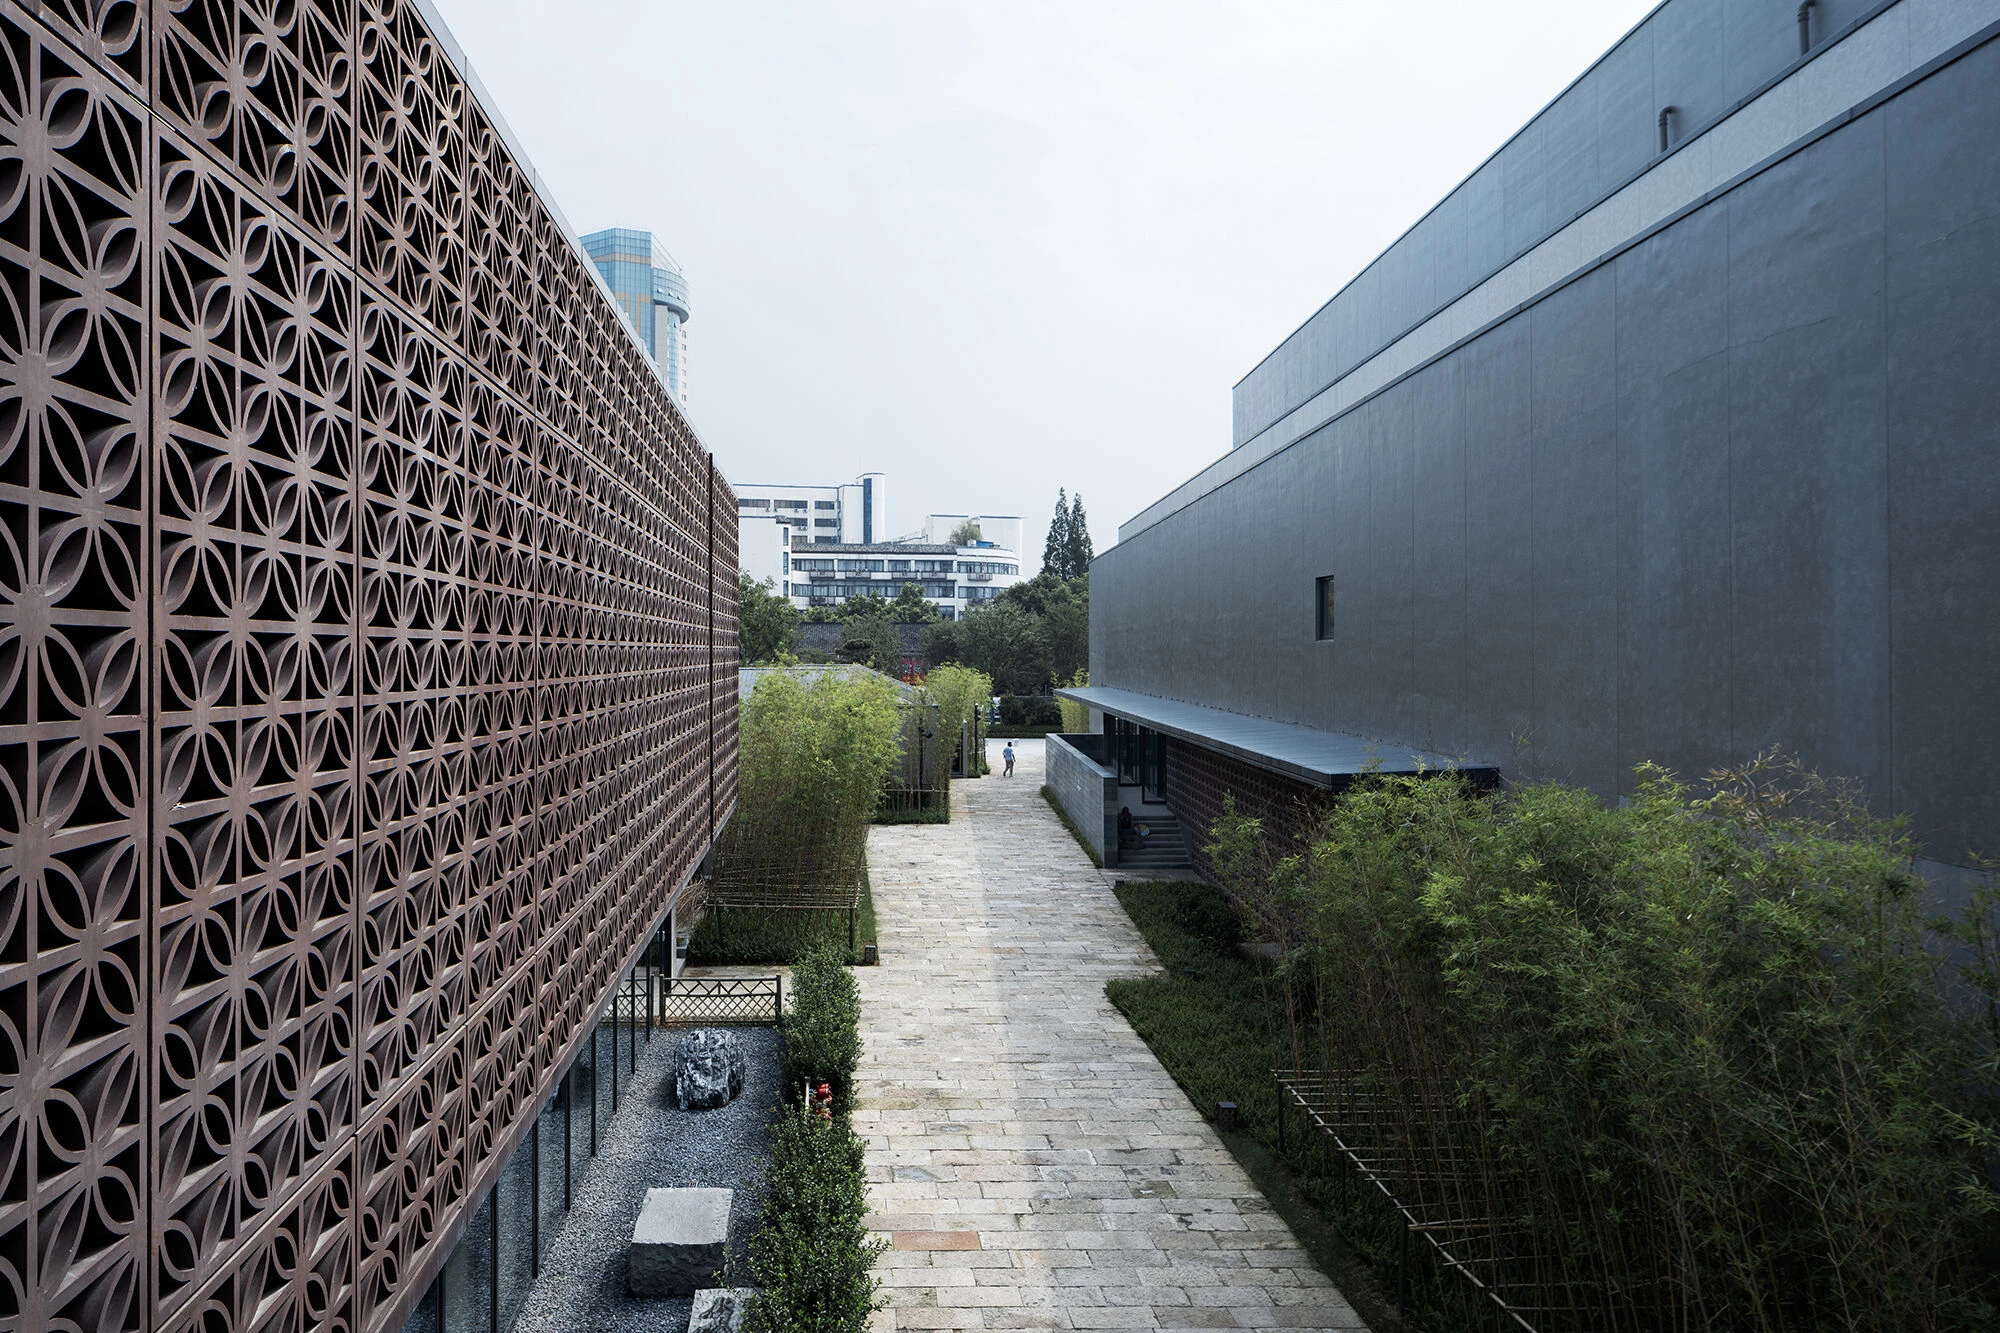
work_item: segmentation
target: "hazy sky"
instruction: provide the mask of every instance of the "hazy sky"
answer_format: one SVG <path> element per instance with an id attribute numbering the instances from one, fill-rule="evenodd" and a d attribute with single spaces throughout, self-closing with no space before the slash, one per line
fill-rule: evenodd
<path id="1" fill-rule="evenodd" d="M 1034 565 L 1058 485 L 1082 492 L 1100 550 L 1124 521 L 1229 447 L 1230 386 L 1649 10 L 1654 0 L 1485 0 L 1145 3 L 685 3 L 681 0 L 436 0 L 452 30 L 576 229 L 620 225 L 654 230 L 682 265 L 690 286 L 691 420 L 732 481 L 835 483 L 867 470 L 887 473 L 890 528 L 908 532 L 930 511 L 1023 514 Z"/>

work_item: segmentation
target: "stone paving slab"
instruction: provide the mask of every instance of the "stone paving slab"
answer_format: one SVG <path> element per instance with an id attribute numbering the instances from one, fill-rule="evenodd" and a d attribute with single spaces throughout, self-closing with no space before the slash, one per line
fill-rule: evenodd
<path id="1" fill-rule="evenodd" d="M 868 845 L 882 966 L 855 971 L 862 990 L 864 1047 L 854 1125 L 867 1138 L 872 1228 L 893 1242 L 877 1268 L 892 1306 L 876 1319 L 877 1329 L 1366 1329 L 1102 991 L 1106 980 L 1159 967 L 1109 888 L 1041 798 L 1042 742 L 1017 742 L 1017 776 L 995 777 L 954 783 L 952 823 L 873 827 Z"/>

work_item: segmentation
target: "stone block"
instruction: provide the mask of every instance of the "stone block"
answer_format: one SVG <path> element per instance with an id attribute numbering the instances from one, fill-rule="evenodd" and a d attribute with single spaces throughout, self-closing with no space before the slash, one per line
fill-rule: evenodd
<path id="1" fill-rule="evenodd" d="M 724 1264 L 734 1190 L 693 1188 L 649 1188 L 628 1249 L 628 1285 L 632 1295 L 652 1297 L 690 1296 L 707 1285 Z"/>
<path id="2" fill-rule="evenodd" d="M 750 1297 L 755 1294 L 757 1288 L 704 1289 L 695 1293 L 687 1333 L 740 1333 Z"/>
<path id="3" fill-rule="evenodd" d="M 711 1109 L 723 1106 L 740 1093 L 745 1079 L 746 1061 L 734 1035 L 721 1029 L 698 1029 L 680 1037 L 673 1059 L 673 1096 L 682 1111 Z"/>

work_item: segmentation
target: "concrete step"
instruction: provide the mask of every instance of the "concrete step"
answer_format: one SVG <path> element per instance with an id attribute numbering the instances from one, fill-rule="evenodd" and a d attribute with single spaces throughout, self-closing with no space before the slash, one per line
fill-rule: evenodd
<path id="1" fill-rule="evenodd" d="M 1122 868 L 1147 869 L 1191 869 L 1188 845 L 1181 822 L 1175 816 L 1137 816 L 1137 821 L 1147 827 L 1149 835 L 1136 846 L 1120 849 L 1117 864 Z"/>

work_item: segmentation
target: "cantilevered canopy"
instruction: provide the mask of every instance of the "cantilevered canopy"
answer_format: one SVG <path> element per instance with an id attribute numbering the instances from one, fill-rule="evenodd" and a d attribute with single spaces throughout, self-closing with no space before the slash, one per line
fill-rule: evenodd
<path id="1" fill-rule="evenodd" d="M 1447 756 L 1114 688 L 1090 686 L 1056 689 L 1058 695 L 1181 740 L 1300 781 L 1338 789 L 1364 773 L 1413 774 L 1454 768 L 1481 784 L 1498 781 L 1498 770 Z"/>

